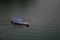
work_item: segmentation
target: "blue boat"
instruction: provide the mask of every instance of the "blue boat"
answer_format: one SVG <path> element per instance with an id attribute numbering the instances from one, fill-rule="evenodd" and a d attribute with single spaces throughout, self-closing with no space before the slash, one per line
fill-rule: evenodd
<path id="1" fill-rule="evenodd" d="M 28 28 L 29 26 L 28 22 L 23 22 L 23 19 L 21 18 L 12 18 L 11 23 L 18 25 L 26 25 Z"/>

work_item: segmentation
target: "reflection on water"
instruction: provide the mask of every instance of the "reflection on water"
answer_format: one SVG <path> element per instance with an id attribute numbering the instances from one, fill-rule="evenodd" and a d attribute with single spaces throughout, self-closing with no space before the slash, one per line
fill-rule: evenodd
<path id="1" fill-rule="evenodd" d="M 21 1 L 17 0 L 13 1 L 15 0 L 11 1 L 3 1 L 5 2 L 1 1 L 0 4 L 1 4 L 0 7 L 0 12 L 1 10 L 0 15 L 0 40 L 60 40 L 59 36 L 60 38 L 60 5 L 59 7 L 60 3 L 59 0 L 39 0 L 33 1 L 35 0 L 31 1 L 33 0 L 22 0 L 24 1 L 20 0 Z M 24 21 L 28 21 L 30 26 L 29 28 L 25 26 L 21 25 L 15 25 L 10 23 L 11 18 L 13 18 L 14 17 L 19 17 L 23 18 Z"/>

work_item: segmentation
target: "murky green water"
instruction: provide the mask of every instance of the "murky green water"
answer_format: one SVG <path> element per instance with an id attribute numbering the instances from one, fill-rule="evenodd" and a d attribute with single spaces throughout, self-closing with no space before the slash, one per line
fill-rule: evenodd
<path id="1" fill-rule="evenodd" d="M 59 7 L 60 3 L 59 0 L 34 0 L 36 1 L 32 0 L 34 1 L 30 0 L 24 0 L 26 1 L 22 0 L 24 1 L 20 0 L 21 1 L 18 0 L 16 1 L 0 1 L 0 40 L 60 40 L 60 5 Z M 24 19 L 24 21 L 28 21 L 30 26 L 31 27 L 27 27 L 23 25 L 15 25 L 10 23 L 11 18 L 13 18 L 14 17 L 20 17 Z"/>

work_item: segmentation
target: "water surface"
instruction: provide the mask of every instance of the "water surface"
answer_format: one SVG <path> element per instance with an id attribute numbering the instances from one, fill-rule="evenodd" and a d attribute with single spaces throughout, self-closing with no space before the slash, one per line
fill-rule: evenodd
<path id="1" fill-rule="evenodd" d="M 59 4 L 60 6 L 60 1 L 58 0 L 37 0 L 33 1 L 35 0 L 31 1 L 33 0 L 27 0 L 29 1 L 25 0 L 27 1 L 22 0 L 24 1 L 19 0 L 21 1 L 17 0 L 15 1 L 1 1 L 0 4 L 0 40 L 60 40 L 59 36 L 60 38 L 60 8 Z M 31 27 L 27 27 L 23 25 L 15 25 L 10 23 L 11 18 L 13 18 L 14 17 L 20 17 L 24 19 L 24 21 L 28 21 L 30 26 Z"/>

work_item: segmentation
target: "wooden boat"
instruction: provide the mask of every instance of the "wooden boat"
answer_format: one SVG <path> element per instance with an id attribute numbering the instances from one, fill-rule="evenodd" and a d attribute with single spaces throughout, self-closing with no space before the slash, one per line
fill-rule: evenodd
<path id="1" fill-rule="evenodd" d="M 27 22 L 17 22 L 19 23 L 15 22 L 11 21 L 13 22 L 10 22 L 16 25 L 24 25 L 28 27 L 29 27 L 29 23 Z"/>

